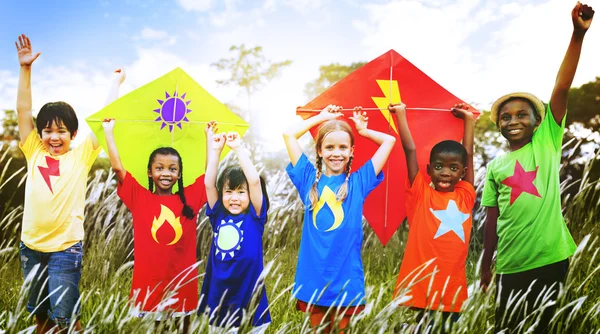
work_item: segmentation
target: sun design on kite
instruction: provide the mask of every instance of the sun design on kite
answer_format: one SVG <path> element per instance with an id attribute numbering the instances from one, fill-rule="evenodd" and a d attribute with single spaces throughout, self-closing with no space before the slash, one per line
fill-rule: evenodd
<path id="1" fill-rule="evenodd" d="M 167 92 L 165 92 L 165 100 L 156 99 L 161 106 L 160 108 L 153 110 L 160 115 L 154 122 L 162 122 L 161 126 L 161 130 L 168 125 L 171 133 L 175 125 L 182 129 L 181 122 L 190 122 L 186 115 L 193 111 L 187 108 L 191 101 L 192 100 L 185 101 L 186 92 L 179 97 L 176 90 L 172 96 Z"/>
<path id="2" fill-rule="evenodd" d="M 217 228 L 217 232 L 214 234 L 215 256 L 221 256 L 221 260 L 225 260 L 225 258 L 228 254 L 231 258 L 235 257 L 237 251 L 241 250 L 241 244 L 244 240 L 243 235 L 243 230 L 241 230 L 242 221 L 235 223 L 230 218 L 228 221 L 222 220 L 220 224 Z"/>

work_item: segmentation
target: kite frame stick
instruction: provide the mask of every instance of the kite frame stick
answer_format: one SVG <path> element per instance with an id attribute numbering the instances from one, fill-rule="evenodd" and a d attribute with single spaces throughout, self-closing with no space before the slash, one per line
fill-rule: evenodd
<path id="1" fill-rule="evenodd" d="M 434 108 L 420 107 L 413 107 L 409 108 L 406 108 L 406 110 L 422 110 L 439 111 L 448 112 L 451 110 L 449 109 Z M 323 111 L 321 110 L 315 109 L 311 109 L 297 108 L 296 111 L 299 112 L 313 112 L 317 113 Z M 362 111 L 372 111 L 389 110 L 386 108 L 374 108 L 368 107 L 370 108 L 362 108 Z M 354 109 L 350 109 L 347 108 L 343 109 L 339 109 L 336 111 L 354 111 Z"/>
<path id="2" fill-rule="evenodd" d="M 115 119 L 116 122 L 137 123 L 135 122 L 146 123 L 153 123 L 156 121 L 152 120 L 146 120 L 124 119 Z M 222 122 L 218 122 L 218 124 L 227 125 L 232 125 L 245 127 L 249 127 L 249 125 L 247 124 L 240 123 Z M 189 121 L 185 122 L 180 122 L 183 124 L 205 124 L 210 123 L 207 121 Z M 88 121 L 97 122 L 103 122 L 103 119 L 88 119 Z"/>

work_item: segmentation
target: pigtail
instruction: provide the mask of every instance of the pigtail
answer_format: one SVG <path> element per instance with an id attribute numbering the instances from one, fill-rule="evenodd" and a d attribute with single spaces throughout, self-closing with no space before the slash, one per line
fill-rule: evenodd
<path id="1" fill-rule="evenodd" d="M 153 193 L 154 189 L 154 185 L 153 181 L 151 177 L 148 177 L 148 180 L 149 184 L 148 188 L 151 193 Z"/>
<path id="2" fill-rule="evenodd" d="M 192 208 L 188 205 L 187 205 L 185 196 L 184 192 L 183 177 L 183 164 L 182 159 L 178 152 L 174 151 L 176 152 L 179 159 L 180 165 L 180 176 L 178 180 L 178 188 L 179 188 L 177 193 L 179 196 L 183 204 L 182 215 L 191 220 L 192 219 L 194 218 L 194 213 Z"/>
<path id="3" fill-rule="evenodd" d="M 318 188 L 317 190 L 317 185 L 320 179 L 322 172 L 322 157 L 318 156 L 317 158 L 316 165 L 316 177 L 309 194 L 310 204 L 310 209 L 313 209 L 317 203 L 319 199 Z"/>
<path id="4" fill-rule="evenodd" d="M 351 167 L 353 159 L 353 156 L 351 156 L 346 166 L 346 177 L 344 183 L 341 185 L 336 194 L 336 200 L 339 201 L 343 201 L 347 197 L 348 191 L 349 179 L 351 171 Z"/>

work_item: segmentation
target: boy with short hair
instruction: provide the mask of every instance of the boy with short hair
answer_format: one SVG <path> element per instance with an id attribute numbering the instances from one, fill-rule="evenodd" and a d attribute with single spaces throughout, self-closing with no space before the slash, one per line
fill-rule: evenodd
<path id="1" fill-rule="evenodd" d="M 496 266 L 497 303 L 496 310 L 496 331 L 523 332 L 530 329 L 524 327 L 528 315 L 534 327 L 533 333 L 546 333 L 555 310 L 559 287 L 565 281 L 569 266 L 568 259 L 574 253 L 576 246 L 564 221 L 561 208 L 559 171 L 562 153 L 562 143 L 569 90 L 575 74 L 581 51 L 583 39 L 590 26 L 593 16 L 592 8 L 577 2 L 571 13 L 574 29 L 566 54 L 559 70 L 549 104 L 546 108 L 540 99 L 528 93 L 512 93 L 499 98 L 491 107 L 491 118 L 508 141 L 510 152 L 494 159 L 488 165 L 481 205 L 487 207 L 487 216 L 484 228 L 484 249 L 481 265 L 481 284 L 486 290 L 492 279 L 491 264 L 494 251 L 497 245 Z"/>
<path id="2" fill-rule="evenodd" d="M 445 322 L 449 317 L 452 323 L 456 322 L 462 305 L 467 297 L 466 266 L 472 223 L 472 212 L 476 196 L 474 186 L 473 155 L 474 121 L 473 114 L 467 110 L 465 104 L 457 104 L 451 110 L 453 115 L 464 120 L 464 135 L 462 144 L 452 140 L 445 140 L 435 145 L 430 152 L 430 162 L 427 166 L 427 173 L 431 178 L 433 188 L 419 170 L 415 145 L 407 123 L 405 106 L 401 104 L 388 107 L 390 111 L 395 114 L 406 159 L 408 174 L 406 207 L 409 229 L 407 244 L 394 293 L 395 298 L 401 295 L 411 297 L 407 299 L 400 298 L 399 305 L 410 307 L 419 311 L 418 317 L 419 327 L 433 325 L 433 321 L 426 320 L 420 321 L 425 317 L 432 320 L 435 311 L 441 311 L 443 315 L 443 323 L 441 333 L 445 333 Z"/>
<path id="3" fill-rule="evenodd" d="M 19 145 L 27 160 L 27 176 L 20 248 L 20 255 L 24 276 L 31 279 L 27 308 L 28 312 L 35 312 L 38 333 L 43 333 L 57 326 L 61 329 L 68 328 L 73 320 L 75 330 L 81 330 L 79 319 L 79 285 L 83 252 L 82 242 L 84 234 L 83 227 L 87 177 L 92 165 L 100 150 L 98 142 L 93 134 L 87 137 L 83 143 L 70 151 L 70 145 L 78 130 L 78 120 L 73 108 L 65 102 L 53 102 L 45 104 L 41 109 L 36 120 L 37 133 L 35 130 L 32 114 L 31 81 L 31 66 L 41 53 L 32 54 L 31 43 L 27 36 L 20 35 L 16 44 L 20 66 L 20 72 L 17 99 L 18 126 L 21 139 Z M 113 83 L 107 102 L 113 101 L 117 97 L 118 87 L 124 78 L 124 73 L 120 72 Z"/>

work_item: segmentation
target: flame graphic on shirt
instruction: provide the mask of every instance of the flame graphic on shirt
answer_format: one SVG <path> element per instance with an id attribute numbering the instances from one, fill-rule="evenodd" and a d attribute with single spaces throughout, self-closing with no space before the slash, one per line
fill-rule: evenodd
<path id="1" fill-rule="evenodd" d="M 47 166 L 48 167 L 38 166 L 39 171 L 50 190 L 52 194 L 53 192 L 52 185 L 50 180 L 50 176 L 60 176 L 60 172 L 59 167 L 60 160 L 56 160 L 49 156 L 46 156 L 45 158 Z"/>
<path id="2" fill-rule="evenodd" d="M 182 235 L 182 226 L 180 222 L 180 217 L 176 217 L 172 211 L 167 207 L 161 204 L 161 209 L 160 216 L 157 218 L 155 217 L 152 224 L 151 233 L 153 238 L 156 242 L 160 244 L 161 243 L 157 240 L 156 233 L 166 221 L 172 227 L 175 233 L 174 239 L 168 245 L 172 245 L 178 242 Z"/>
<path id="3" fill-rule="evenodd" d="M 341 225 L 344 218 L 344 212 L 342 206 L 342 202 L 337 200 L 336 195 L 329 187 L 325 186 L 313 211 L 313 224 L 317 230 L 316 218 L 319 211 L 327 204 L 334 216 L 334 224 L 328 229 L 324 231 L 326 232 L 332 231 L 336 229 Z"/>

